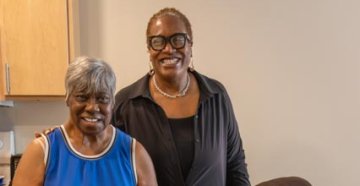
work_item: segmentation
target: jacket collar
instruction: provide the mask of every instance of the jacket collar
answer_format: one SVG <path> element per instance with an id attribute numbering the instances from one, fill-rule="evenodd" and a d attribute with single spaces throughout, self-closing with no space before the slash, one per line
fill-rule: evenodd
<path id="1" fill-rule="evenodd" d="M 142 78 L 138 80 L 132 85 L 129 86 L 133 87 L 132 90 L 133 91 L 129 94 L 129 98 L 132 99 L 138 97 L 143 97 L 147 98 L 152 99 L 150 93 L 149 86 L 149 82 L 150 76 L 147 72 L 147 74 L 142 77 Z"/>
<path id="2" fill-rule="evenodd" d="M 202 99 L 205 99 L 221 92 L 221 90 L 217 84 L 211 79 L 206 76 L 203 75 L 194 70 L 194 71 L 190 72 L 193 73 L 198 83 Z M 147 74 L 130 86 L 134 87 L 131 89 L 133 90 L 129 95 L 129 99 L 133 99 L 137 97 L 142 97 L 150 99 L 152 99 L 149 88 L 149 80 L 151 76 Z"/>

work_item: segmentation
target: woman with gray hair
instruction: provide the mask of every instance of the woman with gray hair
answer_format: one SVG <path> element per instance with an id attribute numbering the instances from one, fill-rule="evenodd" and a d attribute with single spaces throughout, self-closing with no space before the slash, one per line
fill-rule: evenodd
<path id="1" fill-rule="evenodd" d="M 45 135 L 32 141 L 22 156 L 13 181 L 14 186 L 21 185 L 157 185 L 152 161 L 143 146 L 133 138 L 117 129 L 110 124 L 114 102 L 114 95 L 116 82 L 116 78 L 114 73 L 110 66 L 104 61 L 92 58 L 84 57 L 80 57 L 70 64 L 67 70 L 65 79 L 66 95 L 66 103 L 70 111 L 69 118 L 64 124 Z"/>

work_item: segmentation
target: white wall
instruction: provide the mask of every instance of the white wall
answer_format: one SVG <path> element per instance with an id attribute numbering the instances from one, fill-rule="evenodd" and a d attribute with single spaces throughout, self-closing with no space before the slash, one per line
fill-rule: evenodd
<path id="1" fill-rule="evenodd" d="M 229 91 L 239 122 L 241 134 L 245 144 L 246 155 L 252 183 L 255 184 L 275 177 L 296 175 L 304 177 L 317 186 L 355 186 L 360 185 L 358 174 L 360 151 L 360 67 L 360 0 L 275 0 L 269 1 L 251 0 L 196 0 L 171 1 L 125 0 L 89 0 L 80 2 L 80 16 L 81 54 L 89 55 L 103 58 L 112 65 L 118 75 L 118 90 L 145 74 L 148 69 L 148 60 L 145 43 L 145 31 L 147 22 L 150 16 L 162 7 L 173 6 L 185 13 L 192 23 L 194 34 L 194 62 L 197 70 L 223 82 Z M 33 130 L 64 121 L 67 115 L 67 110 L 62 101 L 56 102 L 19 103 L 14 109 L 0 110 L 2 122 L 4 116 L 12 123 L 17 131 L 17 151 L 22 152 L 26 139 L 20 140 L 24 135 L 30 141 Z"/>

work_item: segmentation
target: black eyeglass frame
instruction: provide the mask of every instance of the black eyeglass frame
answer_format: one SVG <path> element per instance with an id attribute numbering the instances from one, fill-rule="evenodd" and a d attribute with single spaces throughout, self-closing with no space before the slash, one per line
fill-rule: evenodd
<path id="1" fill-rule="evenodd" d="M 164 49 L 169 42 L 171 46 L 174 49 L 181 49 L 185 47 L 187 41 L 191 43 L 192 43 L 192 41 L 187 33 L 176 33 L 172 35 L 167 37 L 161 35 L 149 36 L 148 35 L 147 41 L 148 47 L 154 50 L 155 51 L 160 51 Z M 184 44 L 180 47 L 175 47 L 171 39 L 175 37 L 180 35 L 182 36 L 186 39 L 185 40 Z M 161 49 L 155 49 L 152 44 L 152 42 L 151 42 L 153 38 L 162 38 L 165 42 L 165 43 Z"/>

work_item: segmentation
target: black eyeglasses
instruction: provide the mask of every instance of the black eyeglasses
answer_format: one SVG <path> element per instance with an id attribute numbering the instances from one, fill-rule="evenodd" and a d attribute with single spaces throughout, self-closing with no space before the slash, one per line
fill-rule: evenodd
<path id="1" fill-rule="evenodd" d="M 168 37 L 163 36 L 159 35 L 155 36 L 149 36 L 148 39 L 148 46 L 150 46 L 153 50 L 158 51 L 160 51 L 164 49 L 167 43 L 171 43 L 170 44 L 173 49 L 180 49 L 184 48 L 187 40 L 191 42 L 191 41 L 187 34 L 185 33 L 176 33 Z"/>

